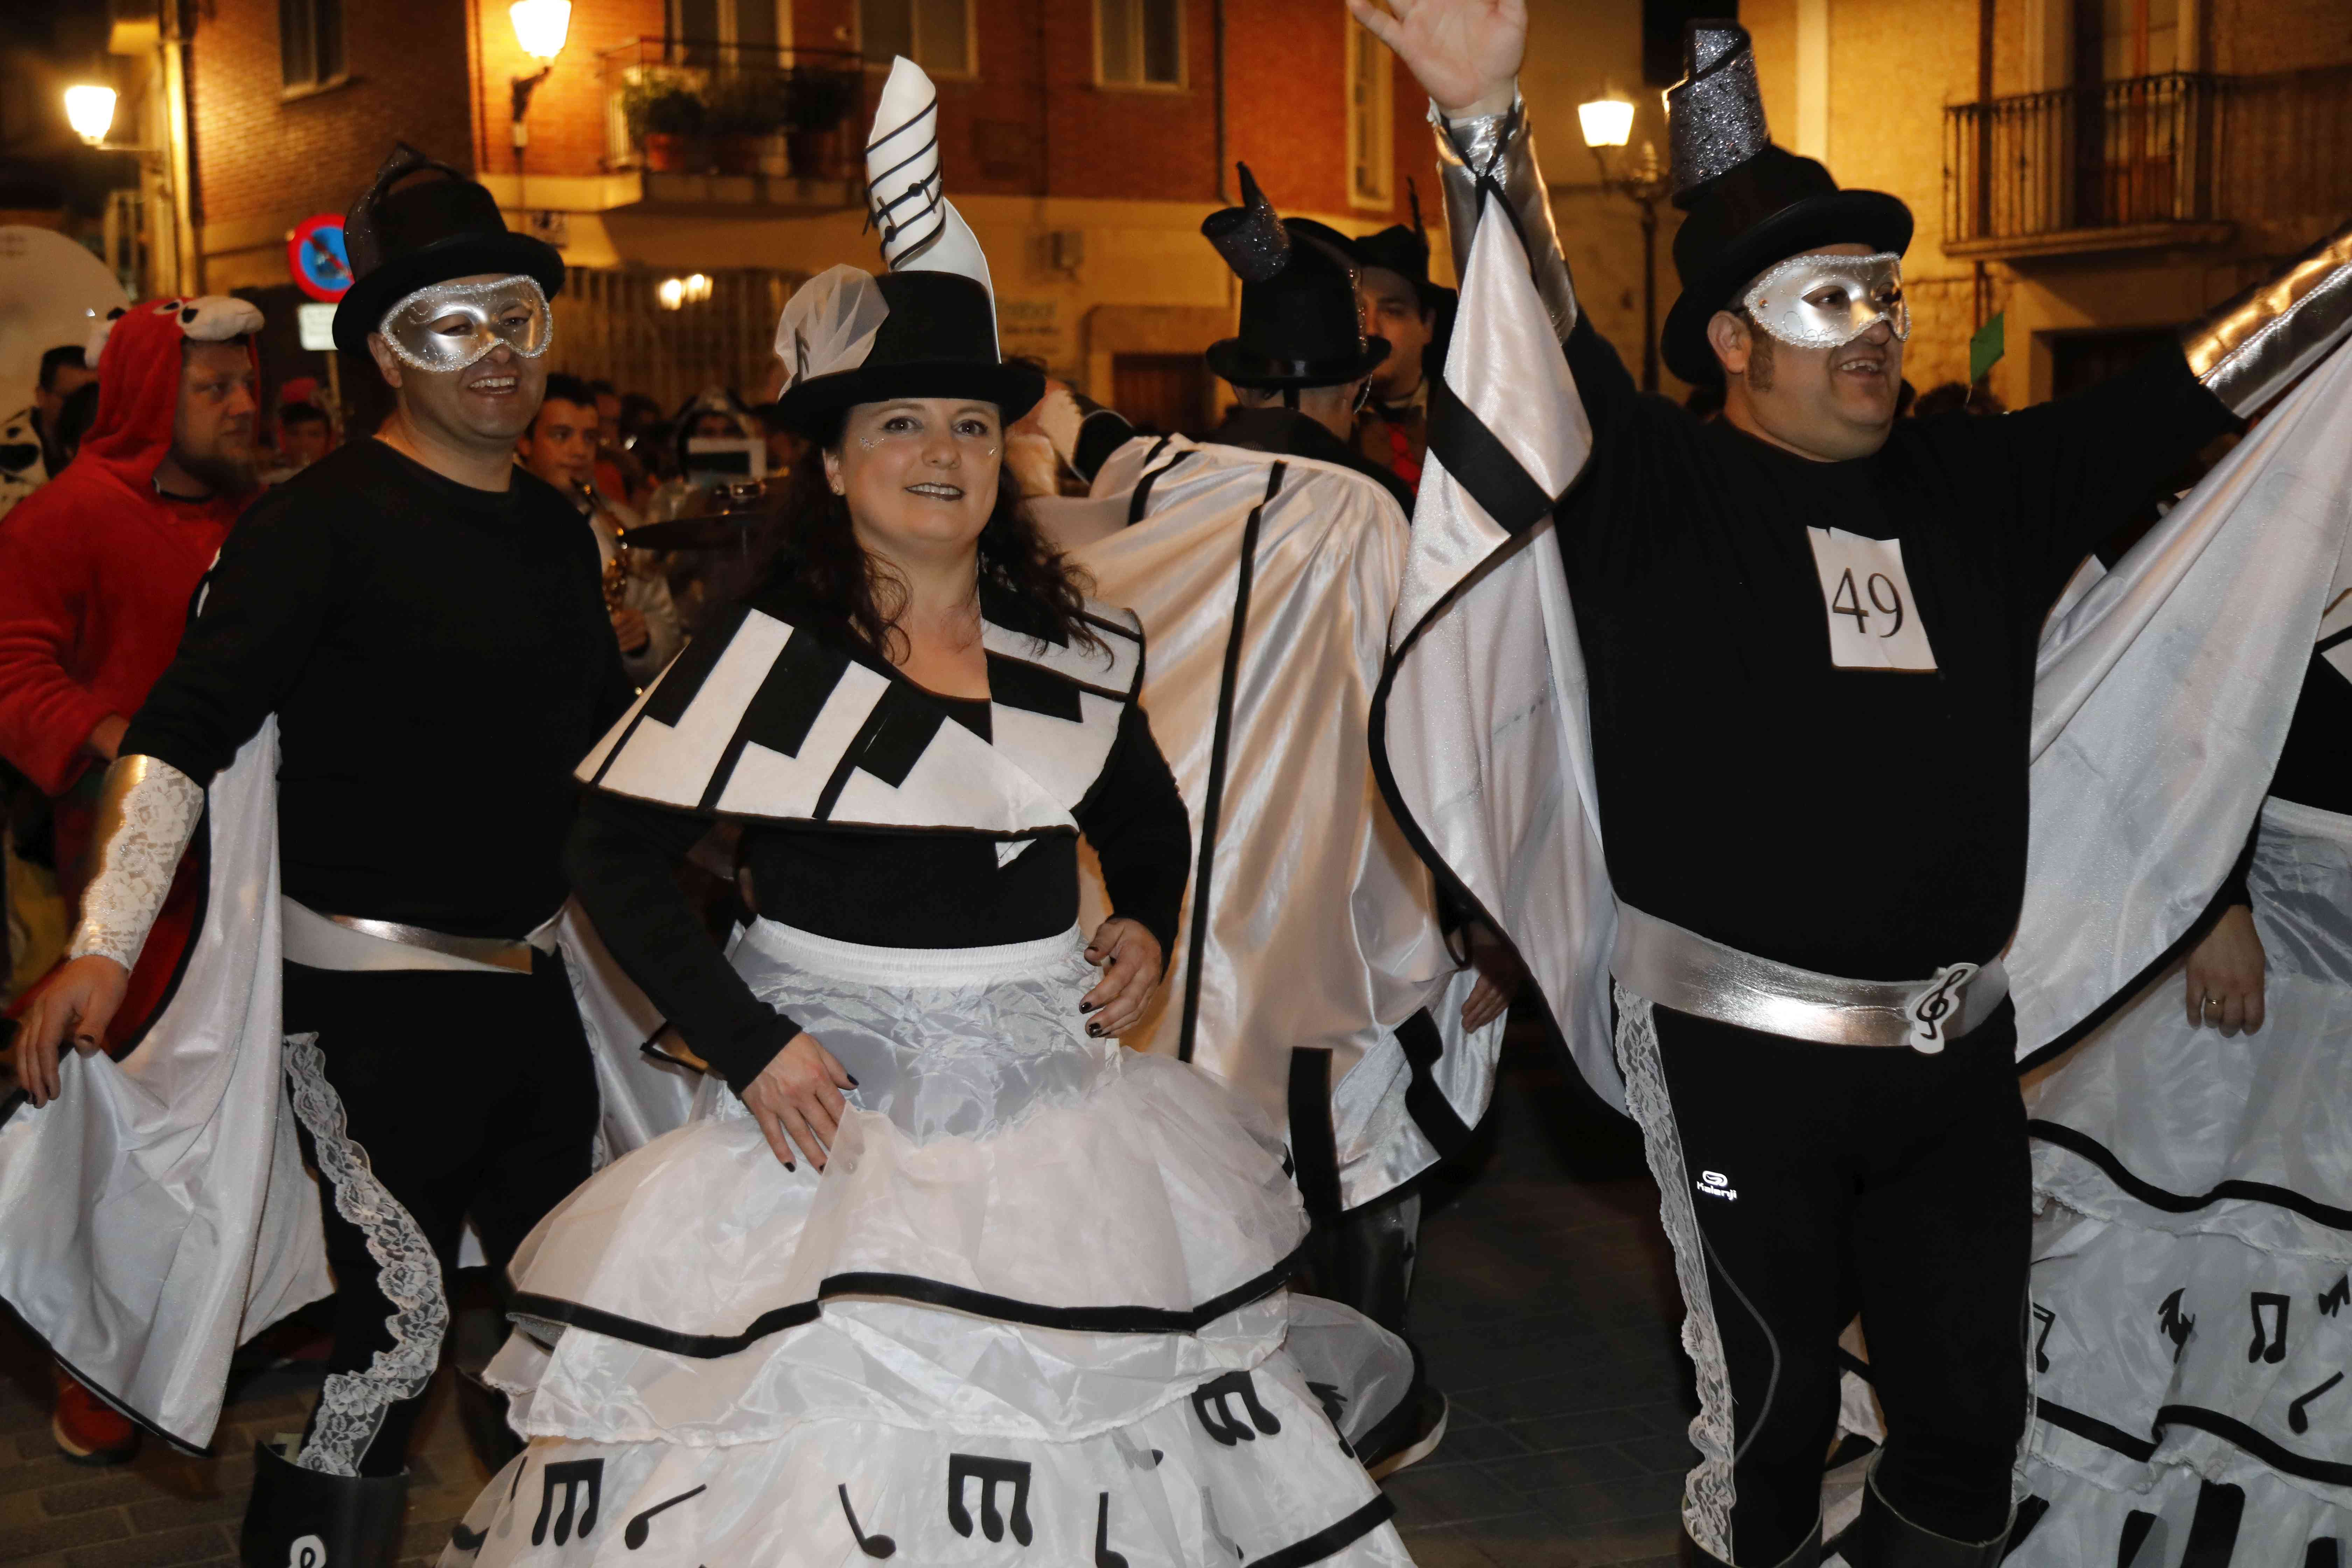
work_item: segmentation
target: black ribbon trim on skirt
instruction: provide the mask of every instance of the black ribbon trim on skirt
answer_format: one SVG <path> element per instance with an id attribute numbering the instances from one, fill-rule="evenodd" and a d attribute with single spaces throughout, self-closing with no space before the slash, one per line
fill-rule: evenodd
<path id="1" fill-rule="evenodd" d="M 2257 1202 L 2281 1207 L 2318 1224 L 2352 1232 L 2352 1210 L 2332 1205 L 2280 1185 L 2232 1178 L 2225 1180 L 2200 1194 L 2180 1194 L 2158 1186 L 2133 1173 L 2114 1152 L 2086 1133 L 2057 1122 L 2035 1119 L 2028 1121 L 2028 1135 L 2078 1155 L 2093 1163 L 2130 1197 L 2168 1213 L 2187 1214 L 2227 1199 Z"/>
<path id="2" fill-rule="evenodd" d="M 2182 1426 L 2203 1430 L 2239 1447 L 2277 1472 L 2331 1486 L 2352 1486 L 2352 1463 L 2325 1460 L 2296 1454 L 2258 1430 L 2231 1416 L 2199 1406 L 2171 1404 L 2158 1408 L 2157 1428 Z"/>
<path id="3" fill-rule="evenodd" d="M 2055 1427 L 2110 1449 L 2137 1462 L 2148 1462 L 2157 1449 L 2153 1440 L 2136 1437 L 2126 1430 L 2053 1402 L 2045 1397 L 2036 1397 L 2034 1415 Z"/>
<path id="4" fill-rule="evenodd" d="M 1253 1562 L 1248 1568 L 1300 1568 L 1325 1560 L 1387 1521 L 1395 1513 L 1394 1504 L 1383 1492 L 1334 1524 Z"/>
<path id="5" fill-rule="evenodd" d="M 1331 1110 L 1331 1050 L 1325 1047 L 1294 1047 L 1290 1052 L 1286 1096 L 1294 1179 L 1308 1215 L 1318 1222 L 1337 1216 L 1342 1210 L 1342 1191 Z"/>
<path id="6" fill-rule="evenodd" d="M 850 1272 L 824 1279 L 814 1299 L 761 1312 L 746 1330 L 735 1334 L 700 1334 L 668 1329 L 580 1303 L 529 1292 L 515 1293 L 507 1306 L 509 1317 L 543 1320 L 660 1351 L 701 1359 L 715 1359 L 740 1352 L 767 1335 L 814 1321 L 826 1300 L 846 1297 L 881 1297 L 945 1309 L 1029 1327 L 1102 1333 L 1193 1332 L 1219 1318 L 1284 1286 L 1297 1269 L 1306 1248 L 1302 1246 L 1265 1272 L 1192 1309 L 1166 1309 L 1139 1306 L 1049 1307 L 915 1276 L 883 1272 Z"/>

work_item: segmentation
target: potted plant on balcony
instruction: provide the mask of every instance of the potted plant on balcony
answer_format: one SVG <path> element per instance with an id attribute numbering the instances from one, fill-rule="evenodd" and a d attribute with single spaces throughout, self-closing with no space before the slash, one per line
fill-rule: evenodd
<path id="1" fill-rule="evenodd" d="M 711 94 L 707 122 L 718 171 L 724 174 L 750 174 L 759 173 L 765 145 L 782 127 L 785 121 L 782 85 L 777 78 L 764 74 L 742 74 L 720 84 Z"/>
<path id="2" fill-rule="evenodd" d="M 642 150 L 647 170 L 659 173 L 677 173 L 688 168 L 690 144 L 703 131 L 708 112 L 702 98 L 689 86 L 676 78 L 649 75 L 629 84 L 624 94 L 623 111 L 632 141 Z"/>
<path id="3" fill-rule="evenodd" d="M 793 68 L 788 79 L 789 97 L 785 124 L 791 173 L 803 180 L 825 176 L 840 124 L 859 106 L 861 80 L 854 74 L 825 67 L 803 64 Z"/>

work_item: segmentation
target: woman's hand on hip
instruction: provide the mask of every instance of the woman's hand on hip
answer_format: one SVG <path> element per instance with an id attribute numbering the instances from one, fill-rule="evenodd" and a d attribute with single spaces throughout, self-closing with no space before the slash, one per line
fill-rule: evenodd
<path id="1" fill-rule="evenodd" d="M 1118 1037 L 1139 1021 L 1163 973 L 1163 954 L 1160 942 L 1149 930 L 1135 921 L 1115 917 L 1103 922 L 1087 946 L 1086 958 L 1104 970 L 1103 979 L 1081 1000 L 1080 1010 L 1089 1015 L 1087 1034 L 1101 1037 Z"/>
<path id="2" fill-rule="evenodd" d="M 804 1031 L 794 1036 L 744 1090 L 740 1098 L 758 1123 L 772 1152 L 787 1170 L 795 1169 L 794 1149 L 822 1171 L 846 1105 L 843 1091 L 856 1087 L 856 1081 L 814 1037 Z"/>

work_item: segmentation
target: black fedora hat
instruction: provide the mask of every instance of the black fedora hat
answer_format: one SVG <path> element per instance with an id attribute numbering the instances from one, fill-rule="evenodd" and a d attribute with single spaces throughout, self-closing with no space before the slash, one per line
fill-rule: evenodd
<path id="1" fill-rule="evenodd" d="M 1772 144 L 1765 123 L 1749 36 L 1734 21 L 1696 21 L 1685 29 L 1685 79 L 1669 90 L 1669 132 L 1674 153 L 1675 205 L 1686 214 L 1672 247 L 1682 290 L 1668 313 L 1661 339 L 1661 353 L 1674 374 L 1693 384 L 1720 380 L 1720 365 L 1706 338 L 1706 323 L 1752 279 L 1780 259 L 1834 244 L 1864 243 L 1874 250 L 1902 254 L 1913 237 L 1914 216 L 1899 198 L 1877 191 L 1840 189 L 1823 164 Z"/>
<path id="2" fill-rule="evenodd" d="M 1408 177 L 1408 192 L 1412 216 L 1412 224 L 1396 224 L 1350 241 L 1350 256 L 1360 268 L 1381 268 L 1402 276 L 1414 288 L 1423 310 L 1442 311 L 1456 299 L 1456 292 L 1430 281 L 1431 246 L 1421 214 L 1417 190 Z"/>
<path id="3" fill-rule="evenodd" d="M 967 398 L 996 404 L 1007 426 L 1029 412 L 1045 394 L 1045 375 L 1033 365 L 1002 359 L 991 291 L 975 279 L 957 272 L 914 270 L 871 274 L 843 265 L 812 279 L 788 305 L 778 331 L 777 352 L 787 366 L 788 381 L 774 407 L 786 425 L 803 436 L 818 437 L 845 410 L 856 405 L 905 397 Z"/>
<path id="4" fill-rule="evenodd" d="M 530 276 L 551 300 L 561 291 L 566 269 L 559 252 L 541 240 L 509 230 L 489 191 L 455 169 L 400 142 L 345 216 L 344 237 L 354 280 L 338 303 L 333 321 L 333 340 L 346 353 L 365 353 L 366 340 L 401 299 L 434 283 L 473 275 Z"/>
<path id="5" fill-rule="evenodd" d="M 1363 377 L 1385 359 L 1391 347 L 1385 339 L 1364 334 L 1357 295 L 1357 276 L 1350 238 L 1310 219 L 1280 220 L 1245 165 L 1238 165 L 1244 205 L 1219 211 L 1202 222 L 1202 232 L 1243 283 L 1238 335 L 1213 343 L 1204 355 L 1213 373 L 1237 387 L 1266 389 L 1340 384 Z"/>

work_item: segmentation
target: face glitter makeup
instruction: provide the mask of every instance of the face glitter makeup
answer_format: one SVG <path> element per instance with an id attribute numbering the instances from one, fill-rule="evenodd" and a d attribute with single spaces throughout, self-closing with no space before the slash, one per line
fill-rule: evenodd
<path id="1" fill-rule="evenodd" d="M 1775 339 L 1799 348 L 1837 348 L 1852 341 L 1883 320 L 1889 323 L 1896 340 L 1907 340 L 1911 327 L 1907 303 L 1903 294 L 1899 256 L 1889 252 L 1862 257 L 1807 254 L 1790 258 L 1762 273 L 1741 300 L 1754 320 Z"/>
<path id="2" fill-rule="evenodd" d="M 503 343 L 522 358 L 536 358 L 546 352 L 552 340 L 551 310 L 538 281 L 527 276 L 517 275 L 484 282 L 434 284 L 407 296 L 389 310 L 378 329 L 404 363 L 430 374 L 460 371 L 479 361 Z"/>

